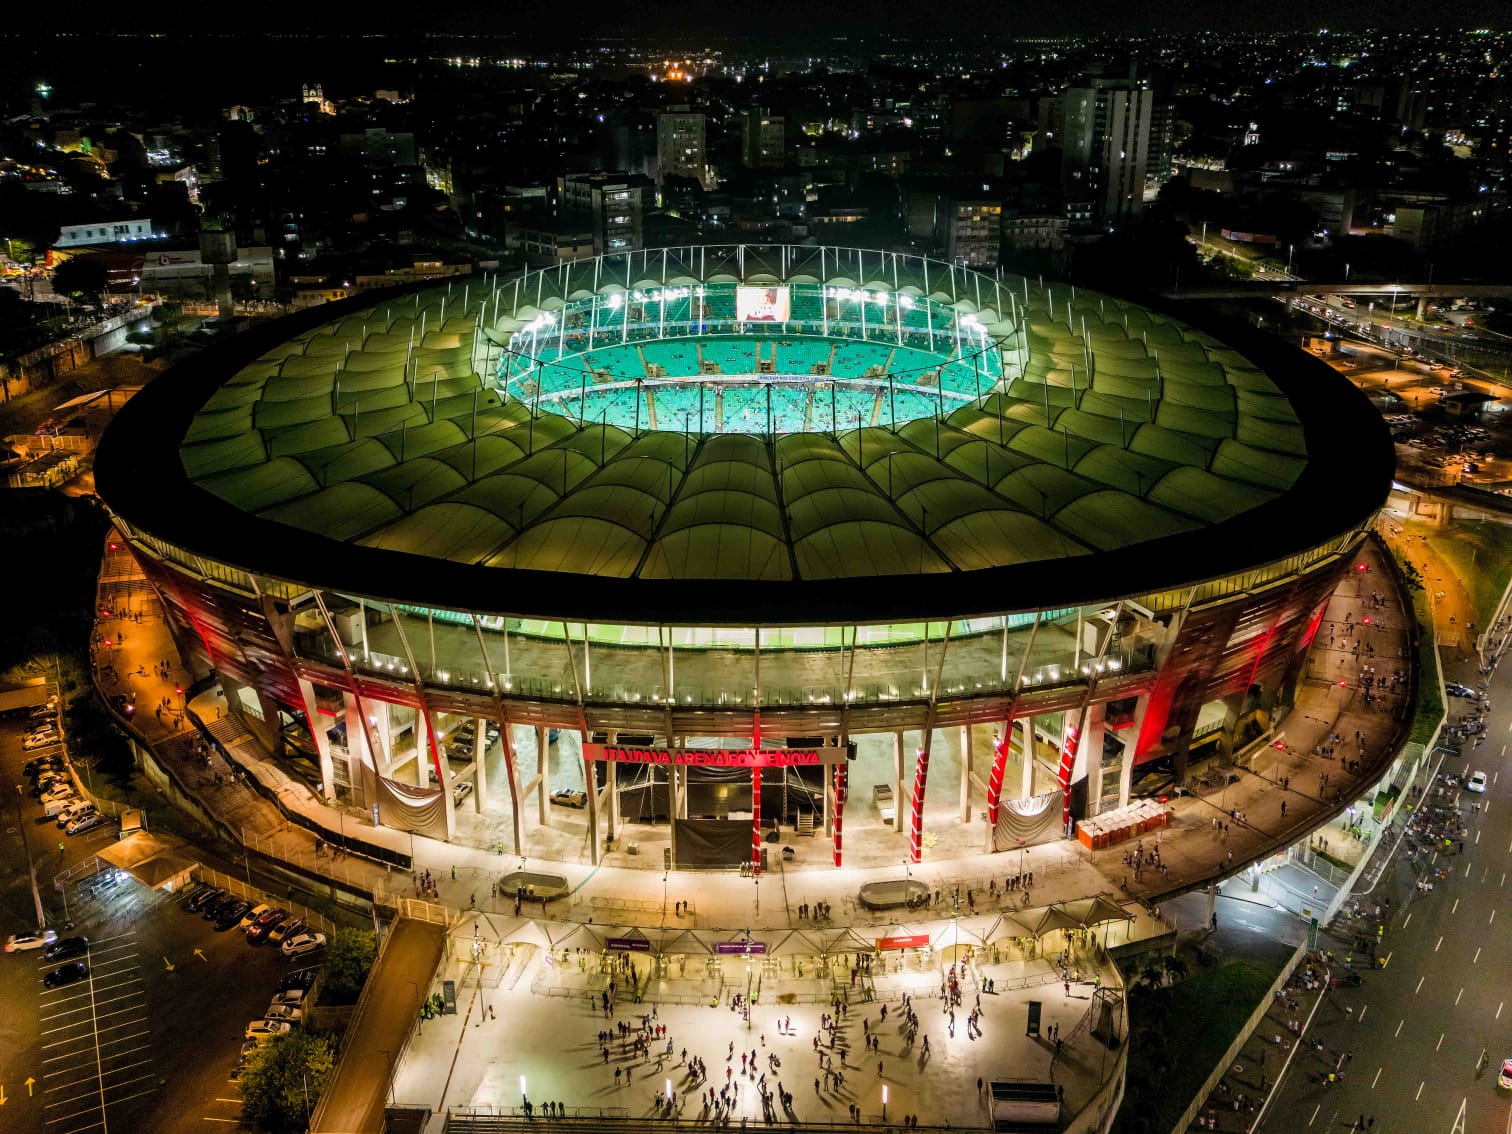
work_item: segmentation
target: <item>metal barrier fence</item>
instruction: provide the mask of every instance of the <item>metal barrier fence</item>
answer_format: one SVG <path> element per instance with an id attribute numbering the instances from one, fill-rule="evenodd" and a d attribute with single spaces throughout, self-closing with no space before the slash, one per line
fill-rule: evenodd
<path id="1" fill-rule="evenodd" d="M 680 1118 L 660 1118 L 630 1115 L 627 1108 L 564 1107 L 570 1114 L 560 1118 L 544 1116 L 538 1105 L 528 1118 L 522 1107 L 460 1107 L 447 1110 L 445 1134 L 515 1134 L 547 1128 L 584 1134 L 642 1134 L 648 1132 L 667 1134 L 677 1131 L 707 1131 L 711 1124 L 696 1117 Z M 818 1134 L 854 1134 L 860 1125 L 877 1134 L 903 1134 L 904 1127 L 886 1121 L 881 1114 L 863 1113 L 855 1124 L 810 1123 L 788 1120 L 767 1124 L 767 1128 Z M 921 1125 L 910 1130 L 944 1131 L 982 1128 L 964 1127 L 937 1127 Z"/>

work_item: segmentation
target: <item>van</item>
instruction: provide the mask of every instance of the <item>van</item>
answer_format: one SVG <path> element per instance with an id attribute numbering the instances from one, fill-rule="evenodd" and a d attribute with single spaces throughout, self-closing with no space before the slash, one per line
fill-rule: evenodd
<path id="1" fill-rule="evenodd" d="M 44 802 L 44 815 L 51 817 L 55 817 L 61 814 L 65 810 L 78 804 L 80 800 L 71 793 Z"/>

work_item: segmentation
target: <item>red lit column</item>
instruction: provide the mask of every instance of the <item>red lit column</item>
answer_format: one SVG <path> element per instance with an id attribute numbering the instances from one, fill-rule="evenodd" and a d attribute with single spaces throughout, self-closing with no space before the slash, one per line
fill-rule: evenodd
<path id="1" fill-rule="evenodd" d="M 916 864 L 921 862 L 922 846 L 923 803 L 928 771 L 929 755 L 927 746 L 916 750 L 916 772 L 911 811 L 910 848 L 910 861 Z"/>
<path id="2" fill-rule="evenodd" d="M 847 769 L 845 764 L 840 764 L 834 767 L 835 801 L 835 812 L 833 818 L 833 862 L 836 867 L 842 866 L 842 825 L 847 783 Z"/>
<path id="3" fill-rule="evenodd" d="M 761 860 L 761 768 L 757 766 L 752 768 L 752 797 L 753 811 L 752 834 L 752 856 L 751 861 L 753 872 L 760 874 Z"/>
<path id="4" fill-rule="evenodd" d="M 1058 782 L 1063 794 L 1063 831 L 1069 836 L 1071 829 L 1071 803 L 1070 794 L 1071 778 L 1074 771 L 1079 741 L 1079 729 L 1077 725 L 1067 722 L 1065 734 L 1058 770 Z"/>
<path id="5" fill-rule="evenodd" d="M 998 818 L 1002 785 L 1010 747 L 1007 733 L 994 744 L 994 755 L 988 783 L 987 796 L 989 829 L 995 830 Z"/>

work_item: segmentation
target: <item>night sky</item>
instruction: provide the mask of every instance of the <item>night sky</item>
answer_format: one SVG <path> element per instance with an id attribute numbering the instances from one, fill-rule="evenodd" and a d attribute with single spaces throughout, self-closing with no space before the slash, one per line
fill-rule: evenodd
<path id="1" fill-rule="evenodd" d="M 1064 0 L 1035 4 L 970 0 L 955 6 L 908 0 L 848 0 L 819 5 L 806 0 L 751 0 L 739 5 L 710 0 L 635 0 L 631 2 L 556 4 L 464 0 L 432 5 L 411 2 L 329 3 L 271 0 L 253 5 L 122 5 L 112 0 L 80 0 L 65 6 L 27 4 L 14 7 L 6 18 L 11 30 L 34 34 L 55 31 L 266 33 L 289 32 L 412 34 L 417 31 L 490 35 L 524 33 L 566 47 L 577 37 L 611 34 L 715 34 L 778 44 L 858 29 L 912 36 L 978 34 L 1023 35 L 1109 31 L 1304 30 L 1327 26 L 1405 28 L 1422 26 L 1473 27 L 1506 23 L 1505 7 L 1480 0 L 1437 0 L 1432 4 L 1363 5 L 1352 3 L 1279 0 L 1264 4 L 1192 3 L 1185 0 Z"/>

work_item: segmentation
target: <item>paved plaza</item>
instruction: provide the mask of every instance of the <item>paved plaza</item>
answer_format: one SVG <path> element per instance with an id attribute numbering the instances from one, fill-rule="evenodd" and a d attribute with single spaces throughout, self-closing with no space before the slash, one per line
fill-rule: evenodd
<path id="1" fill-rule="evenodd" d="M 726 1092 L 728 1119 L 840 1122 L 882 1120 L 882 1087 L 888 1087 L 887 1118 L 916 1114 L 923 1125 L 988 1126 L 987 1102 L 975 1082 L 1005 1077 L 1053 1081 L 1064 1090 L 1068 1114 L 1083 1107 L 1119 1054 L 1090 1035 L 1096 988 L 1117 978 L 1086 937 L 1066 955 L 1070 989 L 1057 966 L 1058 952 L 1031 960 L 1007 959 L 1019 950 L 957 947 L 925 959 L 918 951 L 883 953 L 872 974 L 852 969 L 868 962 L 861 952 L 822 957 L 673 958 L 663 968 L 645 955 L 485 945 L 473 962 L 472 926 L 465 922 L 453 932 L 453 956 L 439 977 L 458 982 L 458 1013 L 429 1020 L 411 1042 L 393 1090 L 399 1104 L 518 1113 L 527 1097 L 538 1114 L 544 1101 L 563 1102 L 567 1114 L 655 1116 L 670 1089 L 682 1119 L 715 1117 L 705 1091 Z M 1043 1003 L 1039 1036 L 1025 1034 L 1030 1000 Z M 762 1102 L 762 1088 L 793 1093 L 791 1109 Z M 646 1022 L 659 1032 L 638 1052 L 634 1039 Z M 961 1001 L 952 1007 L 946 997 L 953 965 Z M 825 1026 L 835 1012 L 835 996 L 845 1010 L 833 1031 Z M 617 988 L 609 1014 L 602 1007 L 611 979 Z M 910 1039 L 905 995 L 918 1019 Z M 707 1065 L 702 1076 L 689 1067 L 698 1059 Z M 979 1030 L 967 1023 L 979 1006 Z M 479 918 L 479 941 L 491 929 Z M 1113 1010 L 1121 1036 L 1121 1009 Z"/>

